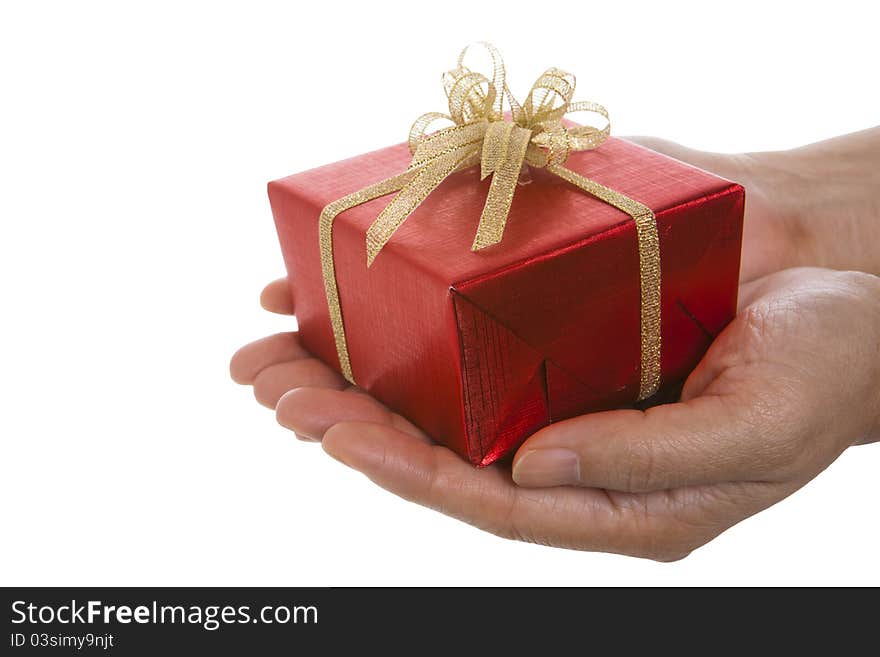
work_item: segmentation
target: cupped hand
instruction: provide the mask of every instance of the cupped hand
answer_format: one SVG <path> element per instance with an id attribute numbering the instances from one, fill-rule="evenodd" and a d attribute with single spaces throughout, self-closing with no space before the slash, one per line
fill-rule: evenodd
<path id="1" fill-rule="evenodd" d="M 341 377 L 302 348 L 295 333 L 277 334 L 243 347 L 232 359 L 231 374 L 237 382 L 251 385 L 259 402 L 276 410 L 278 421 L 305 440 L 321 440 L 325 451 L 393 493 L 508 538 L 576 549 L 614 552 L 666 561 L 681 558 L 738 522 L 788 496 L 822 471 L 849 445 L 880 439 L 880 279 L 868 274 L 795 268 L 742 285 L 740 314 L 717 339 L 684 385 L 681 401 L 644 410 L 618 410 L 591 414 L 550 425 L 530 437 L 516 453 L 513 464 L 477 469 Z M 261 299 L 268 311 L 293 313 L 286 279 L 268 285 Z"/>

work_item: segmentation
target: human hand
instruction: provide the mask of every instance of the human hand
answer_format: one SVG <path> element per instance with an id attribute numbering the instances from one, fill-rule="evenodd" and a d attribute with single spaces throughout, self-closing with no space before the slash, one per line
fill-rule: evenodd
<path id="1" fill-rule="evenodd" d="M 748 281 L 770 273 L 797 266 L 817 266 L 843 270 L 852 269 L 880 275 L 880 127 L 786 151 L 739 154 L 726 154 L 697 151 L 668 141 L 651 137 L 632 137 L 627 139 L 742 184 L 746 190 L 746 209 L 744 225 L 741 280 Z"/>
<path id="2" fill-rule="evenodd" d="M 681 402 L 642 410 L 621 410 L 590 414 L 548 426 L 530 437 L 517 452 L 511 468 L 501 464 L 478 470 L 357 388 L 305 351 L 294 333 L 277 334 L 246 346 L 232 358 L 231 373 L 236 382 L 253 385 L 258 401 L 276 409 L 278 421 L 305 439 L 322 441 L 326 452 L 396 494 L 505 537 L 568 548 L 621 553 L 666 561 L 681 558 L 738 522 L 786 497 L 818 474 L 851 444 L 880 439 L 880 279 L 867 274 L 796 268 L 742 286 L 740 314 L 717 339 L 684 386 Z M 286 279 L 267 286 L 262 298 L 263 306 L 276 312 L 293 313 Z"/>

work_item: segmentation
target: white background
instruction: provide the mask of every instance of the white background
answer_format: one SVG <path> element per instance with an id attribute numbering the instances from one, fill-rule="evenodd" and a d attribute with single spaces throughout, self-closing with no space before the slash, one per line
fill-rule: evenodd
<path id="1" fill-rule="evenodd" d="M 268 180 L 403 140 L 415 115 L 444 108 L 439 78 L 469 41 L 490 40 L 504 53 L 513 90 L 521 93 L 550 64 L 578 73 L 579 98 L 598 100 L 611 110 L 615 134 L 654 134 L 700 148 L 734 151 L 791 147 L 878 123 L 876 18 L 869 3 L 671 2 L 440 3 L 296 2 L 4 3 L 0 16 L 0 279 L 2 285 L 0 523 L 0 584 L 32 585 L 641 584 L 880 584 L 879 446 L 852 449 L 805 490 L 728 532 L 680 563 L 662 564 L 609 555 L 579 553 L 507 542 L 398 499 L 275 424 L 274 416 L 227 378 L 228 358 L 243 342 L 293 326 L 293 320 L 267 315 L 257 306 L 261 285 L 284 273 L 264 187 Z"/>

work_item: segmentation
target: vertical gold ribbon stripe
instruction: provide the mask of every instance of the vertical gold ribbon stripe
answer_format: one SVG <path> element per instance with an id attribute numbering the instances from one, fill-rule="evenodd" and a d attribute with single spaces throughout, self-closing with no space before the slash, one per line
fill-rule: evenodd
<path id="1" fill-rule="evenodd" d="M 379 182 L 334 201 L 323 208 L 319 220 L 319 246 L 325 292 L 328 304 L 330 319 L 342 375 L 351 383 L 355 383 L 351 367 L 344 327 L 336 277 L 333 250 L 332 231 L 335 218 L 343 211 L 399 190 L 415 175 L 411 172 L 406 172 Z"/>
<path id="2" fill-rule="evenodd" d="M 559 165 L 551 165 L 546 169 L 582 190 L 629 215 L 634 221 L 636 227 L 640 270 L 640 383 L 639 400 L 645 399 L 656 393 L 659 387 L 661 371 L 661 264 L 656 217 L 650 208 L 639 202 Z"/>

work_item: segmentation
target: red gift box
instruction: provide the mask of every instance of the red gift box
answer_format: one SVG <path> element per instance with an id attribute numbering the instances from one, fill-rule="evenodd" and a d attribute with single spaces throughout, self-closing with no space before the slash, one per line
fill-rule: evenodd
<path id="1" fill-rule="evenodd" d="M 516 448 L 527 436 L 548 423 L 592 411 L 632 405 L 640 391 L 640 262 L 635 223 L 630 216 L 541 169 L 532 170 L 532 182 L 516 189 L 502 243 L 473 253 L 471 245 L 490 182 L 480 181 L 477 167 L 452 174 L 407 219 L 368 269 L 364 234 L 391 197 L 373 200 L 340 213 L 333 226 L 333 256 L 352 369 L 358 385 L 476 465 L 488 465 Z M 661 390 L 680 383 L 696 365 L 713 339 L 735 315 L 745 194 L 741 186 L 623 140 L 610 138 L 598 149 L 570 154 L 566 167 L 648 206 L 655 212 L 659 235 L 661 271 Z M 402 144 L 271 182 L 269 196 L 296 306 L 302 344 L 332 367 L 340 368 L 325 292 L 319 248 L 319 216 L 323 207 L 345 195 L 406 170 L 412 155 Z"/>

